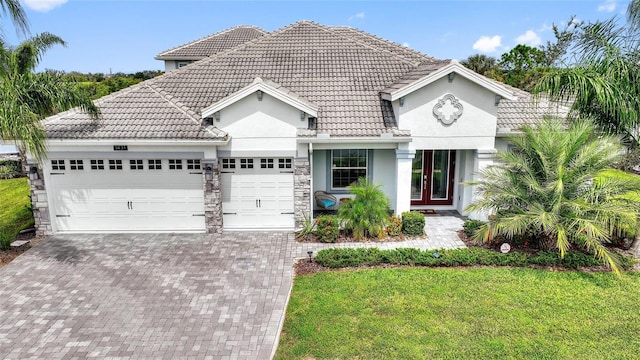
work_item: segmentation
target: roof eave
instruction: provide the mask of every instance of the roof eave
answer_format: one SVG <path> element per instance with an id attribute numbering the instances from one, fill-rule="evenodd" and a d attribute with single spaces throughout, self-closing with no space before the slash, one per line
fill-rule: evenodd
<path id="1" fill-rule="evenodd" d="M 453 72 L 462 76 L 471 81 L 508 100 L 516 100 L 517 98 L 513 93 L 504 87 L 501 86 L 468 69 L 453 59 L 449 64 L 399 89 L 389 92 L 385 92 L 381 93 L 381 97 L 386 100 L 393 101 L 397 100 L 423 87 L 428 85 Z"/>

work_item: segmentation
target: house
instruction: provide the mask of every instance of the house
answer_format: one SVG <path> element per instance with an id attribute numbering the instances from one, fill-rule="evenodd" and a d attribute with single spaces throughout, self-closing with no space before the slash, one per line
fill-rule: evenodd
<path id="1" fill-rule="evenodd" d="M 394 212 L 399 213 L 412 209 L 450 209 L 462 213 L 474 196 L 473 189 L 460 185 L 464 181 L 474 179 L 476 171 L 493 163 L 496 149 L 506 147 L 505 136 L 525 123 L 537 121 L 545 109 L 533 108 L 531 95 L 474 73 L 454 61 L 436 59 L 354 28 L 326 26 L 304 20 L 270 33 L 255 28 L 234 28 L 162 53 L 158 57 L 173 71 L 97 100 L 103 116 L 98 122 L 76 109 L 47 118 L 43 123 L 48 134 L 48 160 L 30 166 L 33 206 L 38 232 L 45 234 L 65 232 L 199 232 L 218 233 L 224 230 L 292 229 L 314 210 L 313 193 L 322 189 L 340 198 L 349 196 L 347 186 L 361 176 L 381 185 Z M 239 36 L 240 30 L 253 29 L 253 35 Z M 175 61 L 194 62 L 182 67 Z M 234 41 L 225 42 L 218 35 Z"/>

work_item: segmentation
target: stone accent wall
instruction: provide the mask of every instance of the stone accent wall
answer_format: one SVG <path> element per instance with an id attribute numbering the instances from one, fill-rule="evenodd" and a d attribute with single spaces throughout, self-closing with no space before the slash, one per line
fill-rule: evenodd
<path id="1" fill-rule="evenodd" d="M 295 222 L 296 228 L 300 227 L 304 221 L 305 217 L 311 216 L 311 178 L 310 163 L 308 159 L 294 159 L 294 200 Z"/>
<path id="2" fill-rule="evenodd" d="M 32 208 L 35 222 L 36 235 L 40 236 L 45 235 L 52 235 L 52 229 L 47 194 L 44 181 L 44 175 L 42 169 L 38 166 L 34 164 L 28 164 L 25 169 L 28 176 L 28 181 L 30 188 Z M 37 173 L 31 173 L 30 171 L 31 167 L 37 167 Z"/>
<path id="3" fill-rule="evenodd" d="M 221 189 L 221 178 L 220 165 L 216 159 L 202 164 L 203 168 L 205 212 L 205 224 L 207 233 L 212 234 L 221 234 L 223 231 L 222 196 Z M 208 176 L 206 173 L 206 169 L 209 165 L 212 169 L 212 174 Z"/>

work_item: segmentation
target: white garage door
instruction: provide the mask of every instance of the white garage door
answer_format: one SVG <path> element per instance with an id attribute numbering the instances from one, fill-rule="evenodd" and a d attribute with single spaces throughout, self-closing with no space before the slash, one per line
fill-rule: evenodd
<path id="1" fill-rule="evenodd" d="M 49 168 L 51 182 L 53 219 L 57 231 L 66 232 L 126 232 L 130 231 L 145 232 L 180 232 L 205 231 L 205 223 L 202 176 L 200 161 L 196 159 L 59 159 L 50 161 Z"/>
<path id="2" fill-rule="evenodd" d="M 225 229 L 292 229 L 294 225 L 294 195 L 292 159 L 288 158 L 229 158 L 222 160 L 222 170 L 223 220 Z"/>

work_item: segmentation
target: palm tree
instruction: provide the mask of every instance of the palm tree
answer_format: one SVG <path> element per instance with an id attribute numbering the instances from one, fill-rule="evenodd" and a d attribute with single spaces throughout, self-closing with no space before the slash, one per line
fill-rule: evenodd
<path id="1" fill-rule="evenodd" d="M 628 146 L 635 147 L 640 145 L 638 129 L 640 125 L 640 104 L 637 100 L 640 96 L 640 0 L 635 0 L 630 4 L 628 16 L 630 21 L 630 26 L 620 25 L 618 19 L 614 18 L 581 26 L 574 38 L 575 61 L 566 67 L 552 69 L 541 77 L 532 91 L 537 94 L 547 94 L 554 100 L 571 102 L 575 114 L 593 119 L 602 131 L 622 135 Z"/>
<path id="2" fill-rule="evenodd" d="M 0 105 L 0 139 L 16 141 L 22 149 L 28 151 L 40 161 L 46 154 L 46 134 L 41 124 L 41 120 L 45 117 L 77 106 L 91 114 L 96 119 L 100 113 L 91 100 L 60 74 L 55 72 L 33 73 L 46 50 L 55 45 L 66 45 L 62 39 L 49 33 L 43 33 L 25 41 L 15 48 L 0 47 Z"/>
<path id="3" fill-rule="evenodd" d="M 499 67 L 496 58 L 483 54 L 475 54 L 468 57 L 468 58 L 460 61 L 461 64 L 477 73 L 488 77 L 495 78 L 499 73 Z"/>
<path id="4" fill-rule="evenodd" d="M 2 14 L 9 15 L 12 21 L 17 28 L 18 31 L 24 34 L 28 34 L 28 22 L 24 11 L 21 5 L 19 0 L 0 0 L 0 9 L 2 10 Z"/>
<path id="5" fill-rule="evenodd" d="M 568 126 L 558 119 L 548 119 L 534 127 L 525 127 L 521 136 L 515 135 L 510 138 L 514 151 L 502 151 L 497 154 L 498 162 L 479 172 L 481 180 L 468 183 L 475 186 L 482 196 L 467 207 L 467 211 L 494 214 L 475 234 L 476 241 L 487 242 L 499 237 L 511 239 L 515 236 L 532 236 L 538 239 L 540 248 L 557 248 L 563 256 L 570 247 L 582 248 L 592 252 L 600 259 L 607 262 L 614 271 L 618 271 L 618 259 L 605 246 L 616 232 L 637 228 L 639 204 L 627 195 L 631 191 L 638 192 L 637 186 L 624 179 L 604 176 L 622 152 L 618 137 L 599 133 L 593 123 L 584 120 L 574 122 Z"/>

